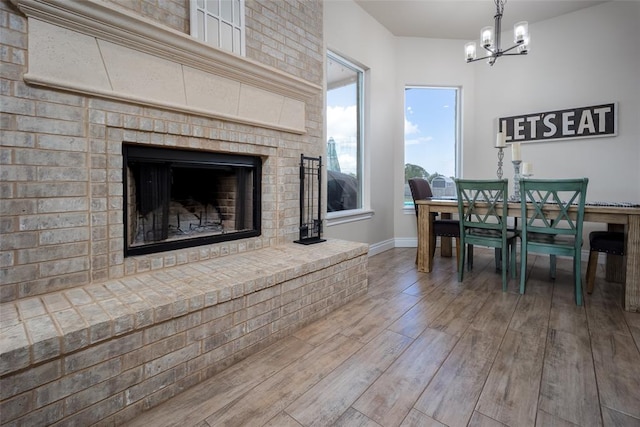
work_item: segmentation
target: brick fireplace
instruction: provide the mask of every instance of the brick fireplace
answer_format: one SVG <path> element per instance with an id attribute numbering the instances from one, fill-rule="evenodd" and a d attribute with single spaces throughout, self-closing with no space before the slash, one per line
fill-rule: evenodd
<path id="1" fill-rule="evenodd" d="M 13 0 L 9 7 L 11 13 L 9 47 L 17 59 L 3 85 L 9 95 L 2 103 L 13 119 L 3 122 L 2 139 L 4 150 L 3 214 L 2 281 L 0 301 L 10 301 L 94 282 L 284 243 L 297 238 L 298 206 L 298 166 L 300 154 L 315 156 L 323 154 L 322 129 L 322 30 L 316 19 L 320 3 L 302 3 L 292 24 L 300 27 L 295 45 L 299 52 L 287 49 L 298 61 L 267 59 L 257 43 L 257 28 L 268 28 L 267 21 L 252 28 L 251 18 L 260 19 L 261 2 L 249 3 L 257 10 L 248 14 L 247 51 L 258 60 L 236 56 L 208 46 L 158 21 L 164 15 L 141 17 L 126 9 L 132 2 L 70 1 Z M 124 143 L 139 146 L 249 156 L 261 159 L 261 207 L 256 232 L 228 242 L 211 241 L 190 249 L 177 249 L 149 255 L 127 250 L 125 217 L 123 151 Z"/>
<path id="2" fill-rule="evenodd" d="M 125 0 L 2 0 L 2 82 L 0 221 L 0 399 L 3 422 L 15 425 L 122 425 L 129 419 L 192 386 L 367 292 L 367 244 L 334 240 L 309 246 L 292 243 L 298 236 L 300 155 L 319 156 L 323 151 L 323 50 L 321 1 L 247 1 L 247 57 L 238 57 L 205 45 L 188 36 L 188 2 L 159 2 L 173 8 L 143 7 L 148 3 Z M 162 237 L 171 228 L 209 230 L 204 240 L 183 239 L 174 245 Z M 166 188 L 151 196 L 139 194 L 152 176 L 160 177 L 153 186 Z M 163 200 L 167 197 L 180 205 L 180 214 Z M 147 153 L 155 165 L 139 166 Z M 194 189 L 192 181 L 216 182 Z M 135 238 L 150 231 L 150 243 Z M 220 237 L 230 230 L 235 233 L 230 241 Z M 238 197 L 238 185 L 250 188 Z M 250 199 L 251 205 L 241 204 L 239 198 Z"/>

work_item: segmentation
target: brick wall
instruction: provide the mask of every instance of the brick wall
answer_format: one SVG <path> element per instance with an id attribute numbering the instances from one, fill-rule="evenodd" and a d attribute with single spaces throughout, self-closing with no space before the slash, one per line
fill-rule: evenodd
<path id="1" fill-rule="evenodd" d="M 117 7 L 128 10 L 132 12 L 176 30 L 187 34 L 190 32 L 189 13 L 189 0 L 105 0 L 105 2 L 110 3 Z"/>
<path id="2" fill-rule="evenodd" d="M 324 59 L 323 40 L 322 1 L 300 1 L 246 0 L 246 7 L 246 52 L 247 56 L 296 76 L 303 78 L 317 84 L 322 84 L 324 76 L 323 67 Z"/>
<path id="3" fill-rule="evenodd" d="M 323 153 L 322 131 L 323 126 L 321 93 L 306 103 L 306 133 L 301 135 L 100 98 L 25 84 L 23 76 L 27 71 L 28 20 L 12 3 L 2 0 L 0 4 L 1 28 L 0 65 L 0 197 L 0 301 L 9 301 L 146 271 L 252 250 L 297 239 L 298 209 L 298 163 L 301 154 L 316 156 Z M 262 237 L 148 256 L 124 258 L 121 143 L 125 142 L 257 154 L 264 157 Z M 314 83 L 321 84 L 323 64 L 321 1 L 264 1 L 246 2 L 246 49 L 248 57 Z M 188 1 L 111 2 L 112 6 L 123 8 L 180 31 L 188 32 Z"/>

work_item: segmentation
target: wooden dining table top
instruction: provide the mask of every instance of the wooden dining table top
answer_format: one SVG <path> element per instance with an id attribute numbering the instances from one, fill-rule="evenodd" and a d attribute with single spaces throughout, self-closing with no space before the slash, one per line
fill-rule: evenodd
<path id="1" fill-rule="evenodd" d="M 585 205 L 585 214 L 584 221 L 615 224 L 626 224 L 628 215 L 640 215 L 640 204 L 628 202 L 587 202 Z M 458 213 L 458 201 L 454 198 L 439 198 L 434 197 L 415 201 L 416 205 L 429 205 L 432 212 L 453 213 Z M 510 200 L 508 203 L 508 216 L 515 217 L 521 217 L 522 213 L 521 201 Z M 559 205 L 552 203 L 548 203 L 544 205 L 543 210 L 548 212 L 559 211 L 560 209 Z M 576 205 L 569 208 L 569 212 L 576 212 L 578 207 Z M 481 207 L 483 202 L 476 200 L 476 205 Z"/>

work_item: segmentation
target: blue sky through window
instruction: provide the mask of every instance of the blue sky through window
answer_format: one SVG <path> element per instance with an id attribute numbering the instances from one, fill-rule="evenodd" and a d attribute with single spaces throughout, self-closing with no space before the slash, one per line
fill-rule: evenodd
<path id="1" fill-rule="evenodd" d="M 418 87 L 406 87 L 405 92 L 405 162 L 421 166 L 430 174 L 437 173 L 448 177 L 455 176 L 456 166 L 456 111 L 457 89 L 453 88 Z"/>
<path id="2" fill-rule="evenodd" d="M 357 126 L 357 87 L 356 82 L 348 85 L 327 91 L 327 139 L 333 138 L 336 143 L 336 150 L 342 173 L 357 175 L 358 167 Z"/>

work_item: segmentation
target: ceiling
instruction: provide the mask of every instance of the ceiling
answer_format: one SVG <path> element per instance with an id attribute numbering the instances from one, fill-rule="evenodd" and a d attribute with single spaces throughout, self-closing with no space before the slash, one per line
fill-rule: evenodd
<path id="1" fill-rule="evenodd" d="M 396 36 L 472 40 L 479 39 L 480 28 L 493 24 L 496 7 L 493 0 L 355 0 L 358 5 Z M 606 1 L 568 0 L 507 0 L 504 9 L 502 23 L 503 32 L 511 29 L 516 22 L 525 21 L 532 23 L 545 20 L 601 3 Z"/>

